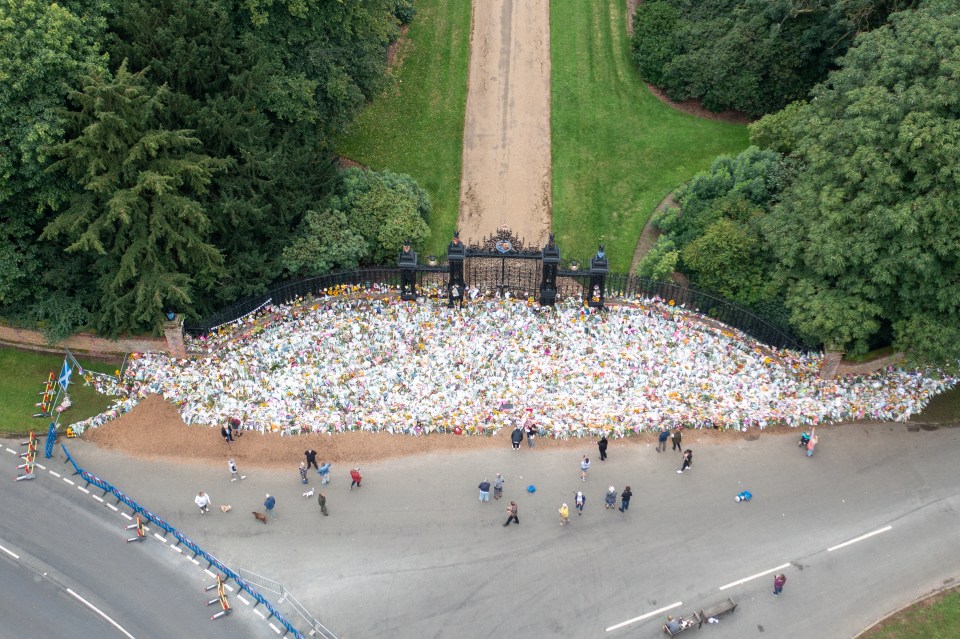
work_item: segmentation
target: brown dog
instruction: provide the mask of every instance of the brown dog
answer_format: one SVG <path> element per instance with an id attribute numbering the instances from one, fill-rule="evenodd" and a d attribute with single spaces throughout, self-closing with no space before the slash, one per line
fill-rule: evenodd
<path id="1" fill-rule="evenodd" d="M 267 517 L 263 514 L 259 512 L 255 511 L 251 512 L 255 518 L 259 521 L 265 524 L 267 523 Z"/>

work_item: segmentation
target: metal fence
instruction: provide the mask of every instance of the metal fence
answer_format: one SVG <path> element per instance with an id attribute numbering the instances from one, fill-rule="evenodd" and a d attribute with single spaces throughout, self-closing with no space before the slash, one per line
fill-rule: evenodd
<path id="1" fill-rule="evenodd" d="M 181 545 L 194 553 L 194 558 L 199 557 L 208 562 L 208 568 L 215 568 L 220 571 L 225 581 L 232 579 L 238 586 L 249 594 L 256 602 L 255 606 L 262 604 L 269 613 L 269 618 L 274 618 L 285 630 L 284 635 L 290 634 L 297 639 L 304 639 L 304 635 L 271 604 L 255 587 L 255 585 L 217 559 L 205 551 L 175 528 L 157 515 L 144 508 L 123 492 L 105 480 L 83 469 L 75 462 L 65 445 L 61 444 L 64 453 L 77 474 L 85 481 L 87 486 L 93 485 L 104 491 L 104 495 L 111 494 L 120 502 L 132 509 L 133 513 L 146 519 L 160 528 L 164 536 L 171 533 L 177 545 Z M 337 639 L 324 628 L 325 634 L 318 634 L 326 639 Z M 311 627 L 311 635 L 318 635 L 317 628 Z"/>
<path id="2" fill-rule="evenodd" d="M 606 276 L 605 295 L 608 302 L 627 301 L 643 298 L 658 298 L 701 314 L 741 331 L 760 342 L 775 348 L 787 348 L 795 350 L 816 350 L 818 346 L 800 338 L 787 326 L 773 321 L 752 310 L 711 293 L 691 287 L 624 274 L 613 273 Z M 325 289 L 343 285 L 356 285 L 367 291 L 398 289 L 400 281 L 400 268 L 383 267 L 333 273 L 290 281 L 261 294 L 250 297 L 201 322 L 184 325 L 185 331 L 192 335 L 203 335 L 222 325 L 241 319 L 268 303 L 287 304 L 299 298 L 322 295 Z M 530 273 L 539 272 L 536 268 L 494 266 L 497 268 L 467 268 L 468 286 L 498 294 L 508 291 L 513 295 L 538 296 L 539 282 L 530 278 Z M 558 297 L 582 297 L 589 284 L 589 273 L 563 271 L 557 279 Z M 429 289 L 439 291 L 447 285 L 447 269 L 445 265 L 417 267 L 417 284 L 421 291 Z M 489 281 L 484 279 L 485 274 L 489 275 Z"/>
<path id="3" fill-rule="evenodd" d="M 298 613 L 311 628 L 309 636 L 318 636 L 324 639 L 338 639 L 301 604 L 281 583 L 253 572 L 238 568 L 237 572 L 248 582 L 258 586 L 261 590 L 265 590 L 279 595 L 278 604 L 286 603 Z"/>

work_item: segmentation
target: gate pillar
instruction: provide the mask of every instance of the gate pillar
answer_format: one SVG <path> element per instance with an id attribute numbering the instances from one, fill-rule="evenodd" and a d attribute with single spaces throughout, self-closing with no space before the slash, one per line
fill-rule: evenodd
<path id="1" fill-rule="evenodd" d="M 591 260 L 590 267 L 590 284 L 586 294 L 589 307 L 603 309 L 605 296 L 605 281 L 608 270 L 608 262 L 605 256 L 604 247 L 601 243 L 596 254 Z"/>
<path id="2" fill-rule="evenodd" d="M 540 304 L 544 306 L 551 306 L 555 305 L 557 292 L 556 287 L 556 279 L 560 258 L 560 252 L 558 246 L 556 245 L 554 235 L 550 233 L 547 245 L 541 250 L 542 270 L 542 277 L 540 287 Z"/>
<path id="3" fill-rule="evenodd" d="M 447 289 L 448 287 L 448 307 L 453 307 L 456 303 L 462 307 L 465 286 L 464 275 L 464 262 L 466 255 L 466 250 L 459 236 L 458 230 L 454 234 L 447 251 L 449 275 Z"/>
<path id="4" fill-rule="evenodd" d="M 412 249 L 409 241 L 405 241 L 398 260 L 398 265 L 401 270 L 401 282 L 400 299 L 406 301 L 416 301 L 416 277 L 417 255 Z"/>

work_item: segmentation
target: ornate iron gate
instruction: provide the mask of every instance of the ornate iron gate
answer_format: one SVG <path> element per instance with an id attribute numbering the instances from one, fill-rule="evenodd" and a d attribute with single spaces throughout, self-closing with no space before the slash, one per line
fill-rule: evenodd
<path id="1" fill-rule="evenodd" d="M 484 239 L 481 244 L 467 247 L 464 268 L 464 278 L 468 289 L 475 288 L 486 294 L 495 294 L 502 296 L 509 292 L 512 297 L 537 297 L 542 275 L 541 248 L 524 246 L 523 240 L 514 235 L 507 226 L 501 226 L 496 233 Z"/>

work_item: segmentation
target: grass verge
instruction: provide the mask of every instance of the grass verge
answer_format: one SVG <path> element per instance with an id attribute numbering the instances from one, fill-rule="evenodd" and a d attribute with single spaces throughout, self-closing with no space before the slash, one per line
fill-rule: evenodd
<path id="1" fill-rule="evenodd" d="M 596 252 L 598 239 L 603 235 L 612 271 L 628 271 L 635 245 L 649 216 L 665 195 L 698 172 L 707 169 L 717 155 L 739 152 L 749 144 L 746 126 L 701 119 L 678 112 L 658 100 L 647 90 L 631 61 L 626 23 L 626 3 L 622 0 L 561 0 L 551 3 L 553 211 L 554 230 L 565 260 L 576 259 L 584 262 Z"/>
<path id="2" fill-rule="evenodd" d="M 42 354 L 0 347 L 0 416 L 0 436 L 23 435 L 31 430 L 45 435 L 51 420 L 31 417 L 39 410 L 33 405 L 42 399 L 38 394 L 42 391 L 49 372 L 53 371 L 55 375 L 60 373 L 64 356 Z M 84 385 L 84 381 L 75 371 L 69 389 L 73 406 L 62 414 L 60 424 L 69 424 L 98 414 L 107 408 L 113 398 L 95 393 L 92 387 Z M 120 360 L 112 362 L 91 361 L 80 358 L 79 363 L 86 369 L 112 374 L 121 364 Z"/>
<path id="3" fill-rule="evenodd" d="M 960 632 L 960 590 L 953 589 L 944 593 L 939 594 L 897 613 L 861 635 L 856 639 L 954 639 Z"/>
<path id="4" fill-rule="evenodd" d="M 417 13 L 406 36 L 400 42 L 388 89 L 368 106 L 355 121 L 351 131 L 338 145 L 337 153 L 374 169 L 409 174 L 430 194 L 433 213 L 429 222 L 432 234 L 422 252 L 443 255 L 457 222 L 462 164 L 462 149 L 467 85 L 470 30 L 470 0 L 417 0 Z"/>

